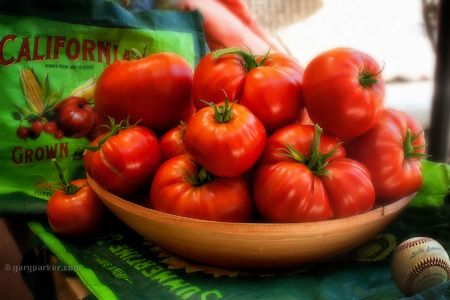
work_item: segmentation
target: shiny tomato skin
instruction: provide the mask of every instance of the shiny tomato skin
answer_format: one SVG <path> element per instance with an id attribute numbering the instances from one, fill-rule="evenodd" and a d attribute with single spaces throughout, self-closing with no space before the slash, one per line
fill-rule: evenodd
<path id="1" fill-rule="evenodd" d="M 345 143 L 345 147 L 349 157 L 354 159 L 366 166 L 370 173 L 376 193 L 377 202 L 381 204 L 388 204 L 400 199 L 419 190 L 422 185 L 422 178 L 420 157 L 407 157 L 404 150 L 404 145 L 408 128 L 418 137 L 411 145 L 417 147 L 425 144 L 425 139 L 422 126 L 414 120 L 411 116 L 404 112 L 390 108 L 385 108 L 378 124 L 366 133 Z M 425 147 L 414 150 L 413 152 L 423 154 L 425 153 Z"/>
<path id="2" fill-rule="evenodd" d="M 375 201 L 375 191 L 368 171 L 365 166 L 354 160 L 348 158 L 332 159 L 325 169 L 333 176 L 320 176 L 329 199 L 334 218 L 343 218 L 352 216 L 367 212 L 371 210 Z"/>
<path id="3" fill-rule="evenodd" d="M 319 153 L 329 153 L 334 147 L 336 152 L 323 162 L 327 164 L 322 171 L 328 172 L 323 174 L 316 173 L 315 169 L 307 166 L 311 155 L 310 150 L 311 140 L 316 138 L 315 127 L 311 124 L 297 124 L 290 125 L 278 130 L 268 138 L 265 149 L 257 165 L 253 180 L 253 190 L 255 202 L 258 210 L 265 219 L 271 222 L 308 222 L 347 217 L 370 211 L 374 204 L 375 196 L 369 173 L 362 164 L 347 158 L 345 150 L 337 138 L 324 133 L 320 135 Z M 307 159 L 306 162 L 300 162 L 293 158 L 286 156 L 286 152 L 280 150 L 286 147 L 286 142 Z"/>
<path id="4" fill-rule="evenodd" d="M 267 139 L 265 148 L 258 162 L 258 165 L 262 165 L 273 164 L 277 162 L 286 160 L 295 161 L 285 156 L 284 157 L 285 152 L 279 150 L 286 147 L 285 143 L 287 142 L 304 156 L 308 157 L 310 154 L 310 146 L 311 136 L 315 136 L 314 125 L 310 124 L 305 124 L 297 123 L 289 125 L 278 130 Z M 320 150 L 322 153 L 331 151 L 338 144 L 336 153 L 330 159 L 334 159 L 346 157 L 345 149 L 342 145 L 338 145 L 339 141 L 338 139 L 328 134 L 322 133 L 320 140 Z"/>
<path id="5" fill-rule="evenodd" d="M 385 99 L 385 84 L 380 73 L 372 77 L 377 81 L 369 87 L 362 86 L 359 79 L 362 75 L 379 73 L 381 69 L 374 59 L 365 53 L 349 48 L 337 48 L 319 54 L 306 66 L 303 81 L 303 102 L 312 121 L 322 127 L 325 132 L 343 139 L 352 138 L 362 134 L 376 125 L 381 116 Z"/>
<path id="6" fill-rule="evenodd" d="M 228 54 L 212 60 L 212 53 L 202 58 L 195 70 L 193 84 L 193 101 L 197 110 L 208 105 L 202 101 L 217 103 L 225 101 L 225 94 L 231 102 L 236 101 L 248 107 L 260 120 L 264 125 L 268 134 L 283 126 L 297 122 L 301 117 L 304 107 L 302 99 L 302 93 L 303 69 L 299 63 L 286 54 L 276 53 L 270 54 L 261 66 L 255 67 L 247 72 L 242 60 L 236 54 Z M 261 63 L 262 57 L 257 57 L 256 61 Z"/>
<path id="7" fill-rule="evenodd" d="M 320 179 L 312 174 L 312 173 L 305 165 L 293 162 L 281 161 L 274 164 L 263 166 L 257 170 L 253 179 L 253 190 L 255 202 L 258 210 L 265 219 L 270 222 L 280 223 L 291 222 L 308 222 L 328 220 L 333 216 L 327 194 Z"/>
<path id="8" fill-rule="evenodd" d="M 264 149 L 267 138 L 266 132 L 264 126 L 252 112 L 244 106 L 234 102 L 232 119 L 225 123 L 218 123 L 215 118 L 213 107 L 205 107 L 198 111 L 188 122 L 184 136 L 184 142 L 187 153 L 198 163 L 216 176 L 227 177 L 233 177 L 241 175 L 250 170 L 257 161 Z M 224 102 L 216 104 L 223 107 Z"/>
<path id="9" fill-rule="evenodd" d="M 303 68 L 295 61 L 284 54 L 276 53 L 269 56 L 262 66 L 249 70 L 242 92 L 240 103 L 250 109 L 260 120 L 266 126 L 266 131 L 270 134 L 276 130 L 290 124 L 298 122 L 302 115 L 304 107 L 302 98 Z M 261 56 L 258 60 L 260 62 Z"/>
<path id="10" fill-rule="evenodd" d="M 240 58 L 233 54 L 228 54 L 212 60 L 213 51 L 202 58 L 196 67 L 194 73 L 193 78 L 192 97 L 194 106 L 198 110 L 209 105 L 201 101 L 217 103 L 225 101 L 226 96 L 232 102 L 240 99 L 242 89 L 244 85 L 247 74 Z"/>
<path id="11" fill-rule="evenodd" d="M 186 179 L 186 172 L 193 174 L 197 171 L 197 164 L 187 155 L 181 155 L 172 158 L 162 164 L 158 170 L 152 183 L 150 198 L 150 207 L 156 210 L 175 215 L 198 219 L 214 221 L 229 222 L 251 222 L 254 214 L 254 206 L 252 198 L 250 182 L 247 179 L 241 176 L 229 178 L 216 177 L 210 182 L 199 186 L 195 186 Z"/>
<path id="12" fill-rule="evenodd" d="M 161 138 L 160 145 L 164 161 L 168 160 L 168 159 L 176 156 L 181 155 L 186 153 L 184 142 L 184 132 L 185 128 L 181 125 L 179 125 L 166 132 Z"/>
<path id="13" fill-rule="evenodd" d="M 134 127 L 122 130 L 116 135 L 110 137 L 102 144 L 100 149 L 94 152 L 87 150 L 84 159 L 84 166 L 89 175 L 99 184 L 104 188 L 116 195 L 123 197 L 127 197 L 131 196 L 142 189 L 149 188 L 149 184 L 163 160 L 158 138 L 152 130 L 143 126 L 135 125 Z M 91 146 L 98 145 L 98 141 L 105 135 L 101 135 L 92 142 Z"/>
<path id="14" fill-rule="evenodd" d="M 56 233 L 66 237 L 79 238 L 91 236 L 99 230 L 104 223 L 107 215 L 107 209 L 95 193 L 88 183 L 86 179 L 80 179 L 70 182 L 80 188 L 78 192 L 69 196 L 62 190 L 57 190 L 50 198 L 47 204 L 47 216 L 50 226 Z"/>
<path id="15" fill-rule="evenodd" d="M 94 95 L 95 106 L 103 122 L 109 123 L 108 117 L 114 118 L 117 123 L 129 117 L 132 124 L 139 121 L 139 124 L 151 128 L 157 132 L 162 133 L 174 127 L 185 117 L 188 111 L 193 111 L 193 104 L 190 100 L 192 88 L 193 70 L 187 61 L 179 54 L 163 52 L 146 56 L 142 59 L 126 61 L 124 60 L 118 61 L 109 66 L 103 71 L 96 84 Z"/>

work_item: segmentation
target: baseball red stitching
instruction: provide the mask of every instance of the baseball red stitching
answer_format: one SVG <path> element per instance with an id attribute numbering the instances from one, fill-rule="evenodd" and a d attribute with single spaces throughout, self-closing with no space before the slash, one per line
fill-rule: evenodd
<path id="1" fill-rule="evenodd" d="M 418 245 L 426 243 L 434 240 L 430 238 L 425 237 L 420 239 L 411 241 L 402 245 L 399 245 L 394 251 L 394 253 L 397 253 L 401 251 L 412 247 Z"/>
<path id="2" fill-rule="evenodd" d="M 421 261 L 415 266 L 413 268 L 409 273 L 407 277 L 407 279 L 405 283 L 405 294 L 410 295 L 412 295 L 413 290 L 413 286 L 415 282 L 415 281 L 422 271 L 430 267 L 437 266 L 443 268 L 447 274 L 447 278 L 450 278 L 450 265 L 443 259 L 441 258 L 431 257 Z"/>

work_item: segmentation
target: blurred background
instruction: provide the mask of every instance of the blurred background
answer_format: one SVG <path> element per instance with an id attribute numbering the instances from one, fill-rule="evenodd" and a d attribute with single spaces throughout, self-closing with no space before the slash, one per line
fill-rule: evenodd
<path id="1" fill-rule="evenodd" d="M 447 57 L 450 55 L 449 42 L 450 35 L 446 18 L 442 18 L 442 29 L 438 30 L 440 12 L 445 13 L 439 0 L 380 0 L 376 1 L 364 0 L 285 0 L 281 1 L 269 0 L 155 0 L 153 6 L 167 9 L 188 10 L 198 9 L 205 18 L 203 23 L 207 42 L 211 50 L 235 46 L 247 51 L 247 46 L 256 54 L 265 54 L 267 50 L 285 52 L 291 54 L 305 67 L 314 56 L 324 51 L 338 47 L 350 47 L 364 52 L 372 56 L 380 65 L 384 65 L 383 77 L 387 84 L 386 91 L 386 106 L 407 112 L 424 127 L 429 148 L 433 155 L 432 160 L 443 162 L 450 162 L 449 102 L 446 96 L 450 70 Z M 438 38 L 439 30 L 443 38 L 439 48 Z M 437 106 L 433 113 L 433 105 Z"/>
<path id="2" fill-rule="evenodd" d="M 251 10 L 262 24 L 267 27 L 270 31 L 295 58 L 304 66 L 319 53 L 335 47 L 350 47 L 364 52 L 370 55 L 382 65 L 384 64 L 383 77 L 387 84 L 386 99 L 386 106 L 396 108 L 410 113 L 419 123 L 428 128 L 430 124 L 430 113 L 435 65 L 434 38 L 429 35 L 435 33 L 435 24 L 428 24 L 424 14 L 424 3 L 420 0 L 380 0 L 376 1 L 364 0 L 343 0 L 339 1 L 329 0 L 274 1 L 266 0 L 248 0 Z M 272 11 L 279 12 L 279 15 L 270 15 Z M 289 2 L 292 7 L 287 7 Z"/>

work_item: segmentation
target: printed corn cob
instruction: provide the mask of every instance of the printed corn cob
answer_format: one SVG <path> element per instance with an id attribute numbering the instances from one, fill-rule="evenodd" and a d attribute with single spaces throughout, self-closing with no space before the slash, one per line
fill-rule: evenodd
<path id="1" fill-rule="evenodd" d="M 25 97 L 27 106 L 31 111 L 40 114 L 44 111 L 44 106 L 42 100 L 42 92 L 41 87 L 36 77 L 32 71 L 25 68 L 20 71 L 20 81 L 23 93 Z"/>

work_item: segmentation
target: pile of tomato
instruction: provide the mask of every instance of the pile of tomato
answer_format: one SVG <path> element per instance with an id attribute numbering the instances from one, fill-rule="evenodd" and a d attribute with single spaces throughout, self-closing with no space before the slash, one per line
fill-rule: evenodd
<path id="1" fill-rule="evenodd" d="M 319 54 L 304 69 L 293 57 L 278 53 L 257 56 L 235 48 L 228 48 L 205 55 L 193 71 L 185 59 L 175 53 L 158 53 L 134 60 L 117 62 L 106 68 L 97 81 L 94 96 L 95 108 L 99 118 L 110 127 L 108 132 L 97 137 L 86 151 L 84 161 L 86 172 L 105 189 L 125 199 L 162 212 L 199 219 L 230 222 L 311 222 L 352 216 L 370 211 L 376 205 L 389 204 L 420 189 L 422 182 L 420 159 L 425 155 L 425 140 L 422 128 L 413 118 L 404 112 L 385 107 L 385 84 L 382 77 L 382 67 L 368 54 L 349 48 L 338 48 Z"/>

